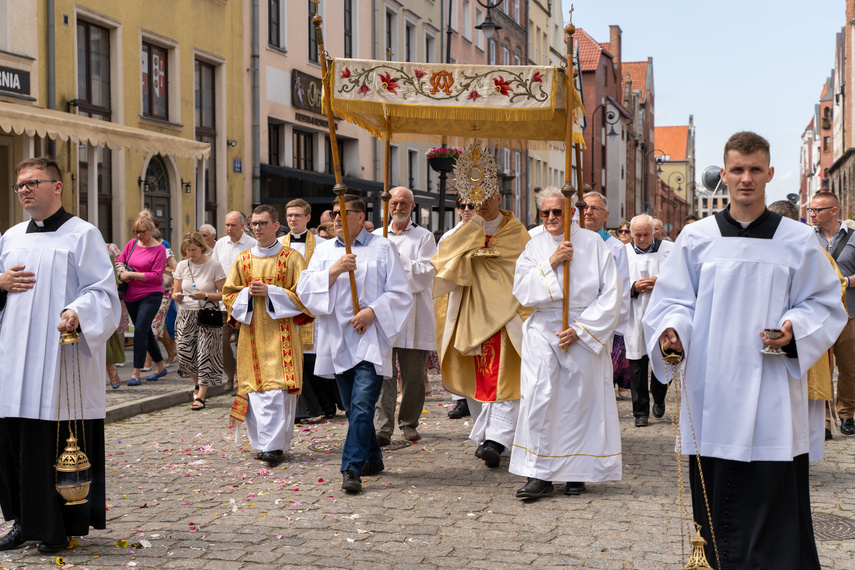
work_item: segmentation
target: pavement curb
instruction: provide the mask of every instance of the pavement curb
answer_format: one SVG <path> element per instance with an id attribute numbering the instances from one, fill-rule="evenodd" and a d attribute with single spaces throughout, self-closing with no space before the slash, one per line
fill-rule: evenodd
<path id="1" fill-rule="evenodd" d="M 128 419 L 137 415 L 154 412 L 192 402 L 193 388 L 187 388 L 155 396 L 146 397 L 132 402 L 128 402 L 107 407 L 105 423 L 110 423 Z M 208 387 L 208 397 L 218 396 L 226 393 L 224 385 Z"/>

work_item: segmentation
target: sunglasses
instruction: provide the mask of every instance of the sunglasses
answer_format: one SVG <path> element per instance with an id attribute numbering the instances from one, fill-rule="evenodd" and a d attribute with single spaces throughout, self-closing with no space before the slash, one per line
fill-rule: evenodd
<path id="1" fill-rule="evenodd" d="M 618 230 L 618 233 L 623 234 L 629 234 L 630 232 L 630 230 L 626 229 L 625 229 Z"/>
<path id="2" fill-rule="evenodd" d="M 466 209 L 470 210 L 474 210 L 476 207 L 474 204 L 471 203 L 467 204 L 459 204 L 456 209 L 462 210 L 466 210 Z"/>
<path id="3" fill-rule="evenodd" d="M 563 215 L 564 211 L 563 209 L 549 209 L 540 211 L 541 218 L 545 219 L 549 218 L 550 214 L 555 217 L 559 217 Z"/>

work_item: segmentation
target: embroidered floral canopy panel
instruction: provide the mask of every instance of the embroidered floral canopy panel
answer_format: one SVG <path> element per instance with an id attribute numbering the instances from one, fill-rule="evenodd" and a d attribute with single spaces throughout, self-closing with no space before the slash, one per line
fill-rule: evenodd
<path id="1" fill-rule="evenodd" d="M 565 140 L 566 120 L 564 73 L 560 68 L 544 66 L 498 66 L 393 62 L 337 58 L 329 68 L 325 84 L 327 99 L 335 115 L 360 126 L 379 138 L 395 141 L 415 140 L 442 142 L 443 136 L 449 144 L 463 145 L 474 137 L 491 140 L 490 146 L 537 149 L 550 148 Z M 578 120 L 584 115 L 581 100 L 573 90 L 574 142 L 584 145 Z"/>

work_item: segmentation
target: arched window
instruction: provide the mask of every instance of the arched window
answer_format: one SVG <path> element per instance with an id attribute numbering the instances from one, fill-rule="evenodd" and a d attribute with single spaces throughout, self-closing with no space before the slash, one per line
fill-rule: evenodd
<path id="1" fill-rule="evenodd" d="M 162 156 L 156 155 L 151 158 L 147 167 L 143 185 L 144 195 L 144 207 L 150 210 L 153 218 L 157 220 L 162 239 L 171 243 L 172 239 L 171 232 L 172 227 L 170 205 L 170 182 L 167 168 Z"/>

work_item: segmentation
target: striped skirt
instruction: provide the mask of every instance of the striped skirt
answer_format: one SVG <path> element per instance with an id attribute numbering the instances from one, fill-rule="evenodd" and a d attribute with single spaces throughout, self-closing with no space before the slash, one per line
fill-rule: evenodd
<path id="1" fill-rule="evenodd" d="M 198 377 L 198 384 L 208 386 L 221 385 L 223 378 L 222 327 L 210 327 L 200 326 L 197 321 L 198 311 L 179 308 L 176 324 L 177 348 L 179 363 L 179 372 Z"/>

